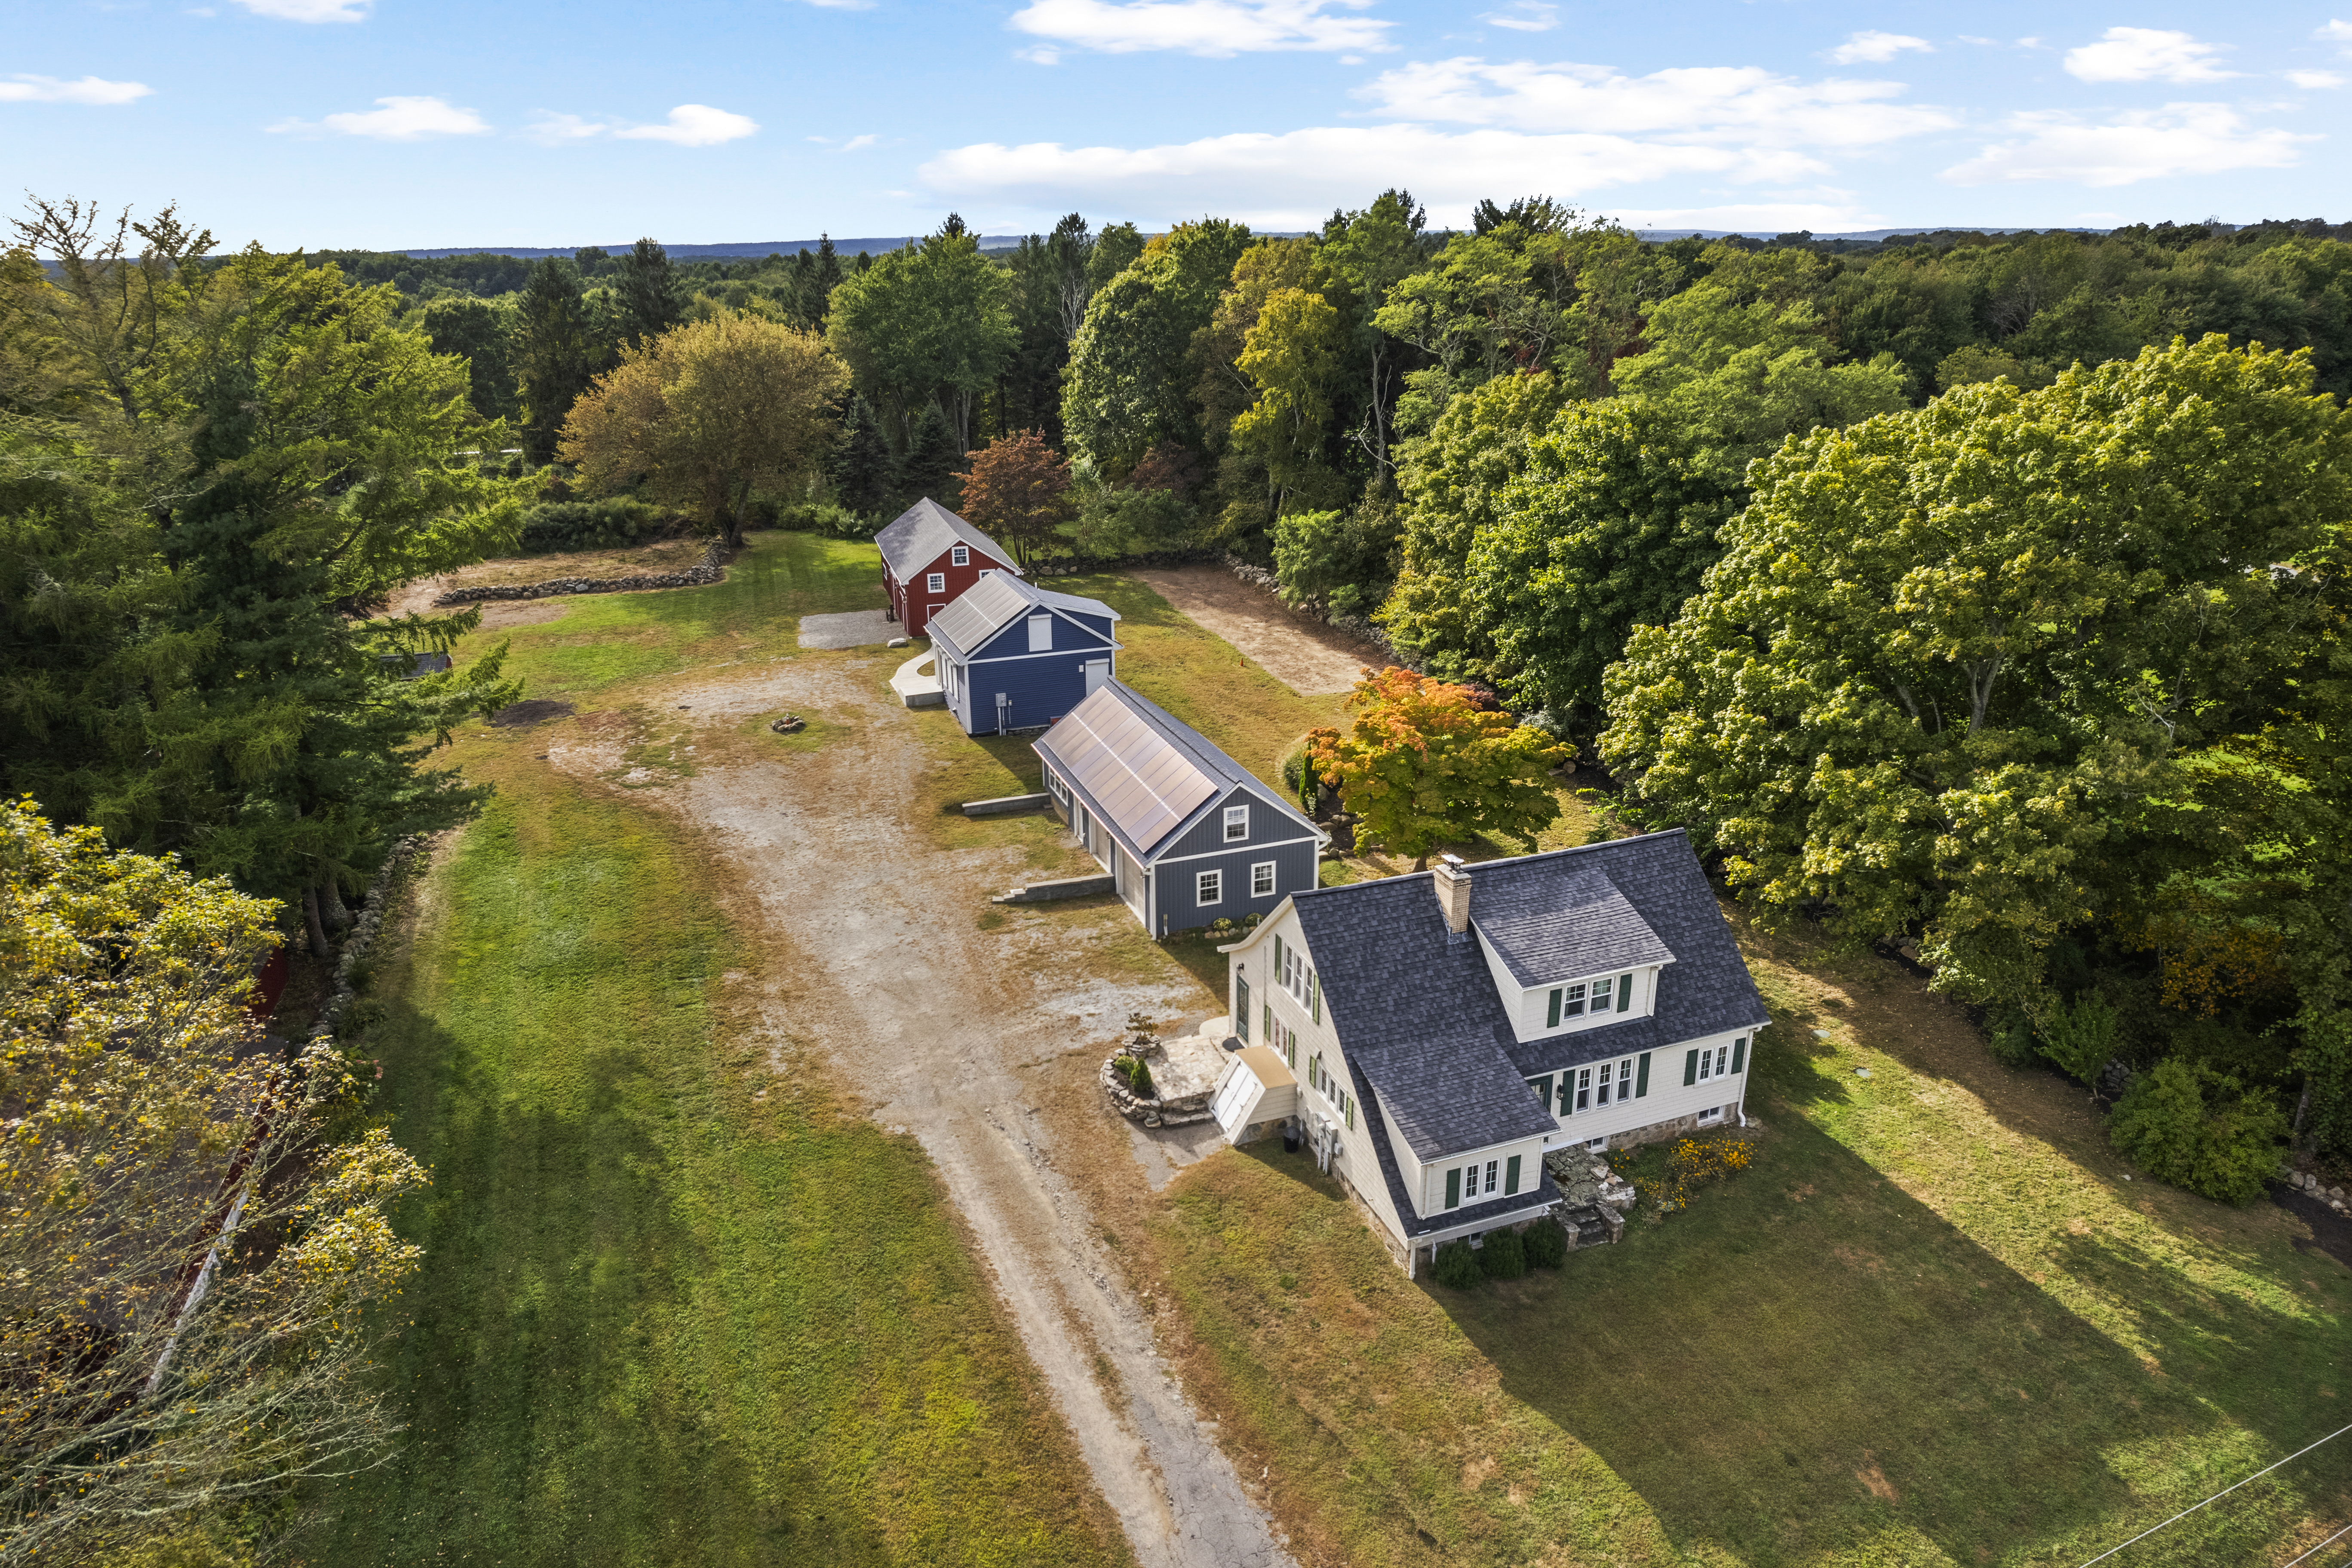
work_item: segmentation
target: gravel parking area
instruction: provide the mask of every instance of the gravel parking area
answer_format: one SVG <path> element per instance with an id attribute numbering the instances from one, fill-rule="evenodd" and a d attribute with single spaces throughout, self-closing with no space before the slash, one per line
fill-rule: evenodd
<path id="1" fill-rule="evenodd" d="M 903 635 L 903 626 L 888 618 L 886 611 L 878 609 L 841 613 L 803 616 L 799 624 L 798 645 L 801 648 L 838 650 L 886 644 L 892 637 Z"/>
<path id="2" fill-rule="evenodd" d="M 1349 690 L 1365 667 L 1383 668 L 1390 660 L 1372 646 L 1286 607 L 1276 596 L 1215 566 L 1202 565 L 1135 572 L 1130 575 L 1161 595 L 1179 613 L 1227 642 L 1302 697 Z"/>

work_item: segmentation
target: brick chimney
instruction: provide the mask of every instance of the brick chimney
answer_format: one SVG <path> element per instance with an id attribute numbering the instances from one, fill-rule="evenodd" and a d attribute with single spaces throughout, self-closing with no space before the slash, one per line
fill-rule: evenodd
<path id="1" fill-rule="evenodd" d="M 1433 874 L 1433 886 L 1447 925 L 1449 942 L 1465 941 L 1468 931 L 1472 878 L 1458 856 L 1444 854 Z"/>

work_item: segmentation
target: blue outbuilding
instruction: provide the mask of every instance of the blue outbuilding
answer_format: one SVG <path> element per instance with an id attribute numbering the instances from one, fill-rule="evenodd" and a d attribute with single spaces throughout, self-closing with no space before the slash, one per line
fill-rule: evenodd
<path id="1" fill-rule="evenodd" d="M 1126 685 L 1112 680 L 1089 695 L 1035 742 L 1049 795 L 1080 842 L 1112 875 L 1114 889 L 1151 934 L 1159 935 L 1272 912 L 1286 897 L 1318 886 L 1320 852 L 1328 837 L 1301 812 L 1197 732 Z"/>
<path id="2" fill-rule="evenodd" d="M 1001 573 L 982 577 L 929 620 L 928 629 L 946 703 L 968 735 L 1044 728 L 1075 709 L 1087 695 L 1109 682 L 1115 672 L 1117 612 L 1099 601 L 1039 589 L 1017 576 Z"/>

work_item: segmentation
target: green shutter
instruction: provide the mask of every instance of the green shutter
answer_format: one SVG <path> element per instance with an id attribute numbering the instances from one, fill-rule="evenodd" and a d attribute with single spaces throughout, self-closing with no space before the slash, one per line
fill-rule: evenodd
<path id="1" fill-rule="evenodd" d="M 1562 1002 L 1562 988 L 1554 988 L 1549 992 L 1549 1002 L 1548 1026 L 1556 1028 L 1560 1023 Z"/>
<path id="2" fill-rule="evenodd" d="M 1700 1052 L 1695 1049 L 1686 1052 L 1684 1086 L 1695 1085 L 1696 1079 L 1698 1059 Z"/>
<path id="3" fill-rule="evenodd" d="M 1730 1068 L 1732 1073 L 1737 1074 L 1743 1070 L 1747 1037 L 1739 1037 L 1735 1039 Z"/>
<path id="4" fill-rule="evenodd" d="M 1313 1021 L 1319 1023 L 1321 1017 L 1320 1009 L 1319 977 L 1311 969 L 1308 973 L 1308 1000 L 1310 1015 Z"/>
<path id="5" fill-rule="evenodd" d="M 1616 1006 L 1615 1010 L 1621 1012 L 1630 1011 L 1633 976 L 1629 973 L 1621 975 L 1618 983 Z"/>
<path id="6" fill-rule="evenodd" d="M 1346 1125 L 1350 1131 L 1354 1130 L 1356 1103 L 1351 1095 L 1343 1095 Z"/>
<path id="7" fill-rule="evenodd" d="M 1445 1206 L 1450 1209 L 1459 1206 L 1460 1197 L 1461 1170 L 1456 1168 L 1446 1172 L 1446 1185 Z"/>
<path id="8" fill-rule="evenodd" d="M 1514 1194 L 1518 1189 L 1522 1156 L 1515 1154 L 1507 1158 L 1505 1180 L 1505 1194 Z"/>
<path id="9" fill-rule="evenodd" d="M 1272 1047 L 1278 1047 L 1280 1043 L 1276 1028 L 1275 1016 L 1270 1000 L 1262 1006 L 1265 1033 L 1266 1037 L 1265 1044 Z"/>
<path id="10" fill-rule="evenodd" d="M 1650 1071 L 1651 1053 L 1645 1052 L 1640 1055 L 1635 1094 L 1636 1098 L 1647 1096 Z"/>

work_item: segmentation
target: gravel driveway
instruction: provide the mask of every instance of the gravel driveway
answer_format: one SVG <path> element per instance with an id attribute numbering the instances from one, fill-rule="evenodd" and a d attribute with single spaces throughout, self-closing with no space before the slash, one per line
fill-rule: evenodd
<path id="1" fill-rule="evenodd" d="M 885 1127 L 911 1131 L 929 1153 L 1144 1568 L 1274 1568 L 1291 1560 L 1154 1347 L 1152 1328 L 1104 1253 L 1084 1194 L 1055 1169 L 1043 1112 L 1047 1068 L 1068 1053 L 1099 1050 L 1131 1008 L 1199 1011 L 1197 987 L 1120 983 L 1090 971 L 1080 927 L 1125 917 L 1114 910 L 1020 913 L 992 931 L 978 928 L 988 895 L 1023 879 L 1017 851 L 932 849 L 908 807 L 933 757 L 914 728 L 924 720 L 887 698 L 886 659 L 806 660 L 680 679 L 660 700 L 690 706 L 693 725 L 716 742 L 700 747 L 696 775 L 634 795 L 698 824 L 740 880 L 773 961 L 764 1009 L 774 1034 L 818 1046 Z M 836 744 L 805 754 L 742 753 L 724 740 L 751 716 L 786 709 L 841 715 L 852 726 Z M 583 731 L 552 749 L 551 762 L 588 787 L 618 763 L 617 744 Z"/>
<path id="2" fill-rule="evenodd" d="M 1359 679 L 1363 667 L 1382 668 L 1391 660 L 1373 646 L 1288 608 L 1275 595 L 1213 565 L 1134 571 L 1129 574 L 1156 592 L 1183 616 L 1227 642 L 1301 696 L 1347 691 Z"/>

